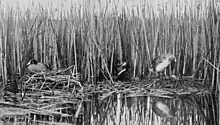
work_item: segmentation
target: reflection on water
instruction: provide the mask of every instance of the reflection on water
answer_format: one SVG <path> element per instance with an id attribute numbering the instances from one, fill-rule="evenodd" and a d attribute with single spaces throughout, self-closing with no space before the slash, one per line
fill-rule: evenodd
<path id="1" fill-rule="evenodd" d="M 187 100 L 183 99 L 170 99 L 154 97 L 124 97 L 120 94 L 118 94 L 101 101 L 97 98 L 93 98 L 96 100 L 94 102 L 89 104 L 87 102 L 86 107 L 91 109 L 90 113 L 86 111 L 84 119 L 85 124 L 102 125 L 193 125 L 205 125 L 205 120 L 201 112 L 197 109 L 195 105 L 191 104 Z M 156 103 L 158 107 L 165 111 L 160 113 L 159 115 L 158 111 L 152 110 Z M 166 112 L 173 113 L 174 117 L 167 117 L 162 113 Z"/>

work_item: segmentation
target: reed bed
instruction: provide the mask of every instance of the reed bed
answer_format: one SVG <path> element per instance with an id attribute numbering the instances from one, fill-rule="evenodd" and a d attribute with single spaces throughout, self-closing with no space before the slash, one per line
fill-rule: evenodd
<path id="1" fill-rule="evenodd" d="M 86 3 L 78 6 L 73 6 L 69 11 L 65 12 L 60 9 L 55 13 L 51 12 L 52 8 L 48 8 L 34 7 L 37 12 L 33 12 L 29 8 L 23 14 L 19 8 L 9 8 L 5 9 L 1 4 L 0 25 L 0 32 L 1 36 L 0 43 L 0 63 L 1 87 L 2 89 L 14 79 L 18 75 L 21 77 L 26 75 L 26 64 L 32 57 L 39 61 L 51 64 L 54 70 L 68 67 L 74 64 L 75 68 L 72 73 L 76 74 L 81 73 L 80 83 L 86 83 L 97 84 L 98 76 L 104 72 L 111 78 L 107 85 L 112 85 L 114 82 L 113 76 L 114 72 L 115 60 L 121 61 L 126 61 L 132 66 L 131 70 L 133 77 L 145 78 L 150 76 L 146 68 L 151 66 L 151 61 L 154 57 L 163 53 L 172 53 L 178 58 L 173 72 L 167 69 L 167 74 L 174 74 L 178 76 L 191 76 L 196 79 L 210 82 L 202 82 L 198 85 L 195 81 L 188 82 L 187 86 L 192 86 L 197 85 L 198 91 L 202 91 L 200 86 L 208 88 L 211 94 L 198 98 L 197 102 L 202 105 L 208 105 L 206 114 L 210 119 L 207 124 L 217 125 L 219 120 L 219 103 L 217 99 L 219 92 L 220 47 L 219 36 L 219 15 L 218 17 L 219 6 L 215 0 L 212 0 L 204 6 L 199 2 L 194 6 L 184 5 L 184 9 L 180 12 L 180 5 L 177 7 L 173 5 L 168 6 L 159 6 L 156 12 L 150 5 L 133 8 L 131 12 L 127 11 L 126 6 L 119 12 L 116 5 L 113 9 L 109 9 L 108 2 L 104 8 L 100 8 L 97 12 L 95 8 Z M 49 79 L 60 80 L 65 76 L 55 76 L 56 78 L 44 77 Z M 4 93 L 0 92 L 0 96 L 3 97 Z M 37 87 L 34 84 L 30 88 Z"/>

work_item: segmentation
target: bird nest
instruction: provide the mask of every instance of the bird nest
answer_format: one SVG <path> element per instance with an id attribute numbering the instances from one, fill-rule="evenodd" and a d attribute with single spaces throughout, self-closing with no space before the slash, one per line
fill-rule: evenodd
<path id="1" fill-rule="evenodd" d="M 37 73 L 30 75 L 25 76 L 22 80 L 21 92 L 16 94 L 5 91 L 4 95 L 9 101 L 11 97 L 12 103 L 0 102 L 0 111 L 4 111 L 6 115 L 0 117 L 5 118 L 3 119 L 10 122 L 11 118 L 15 121 L 37 123 L 62 123 L 60 122 L 70 123 L 82 121 L 82 118 L 84 110 L 81 102 L 92 101 L 91 97 L 98 93 L 100 101 L 113 95 L 118 93 L 122 94 L 126 97 L 151 96 L 166 98 L 174 98 L 172 97 L 182 98 L 186 97 L 190 95 L 195 95 L 208 94 L 209 90 L 204 85 L 207 81 L 202 80 L 198 80 L 190 78 L 172 78 L 168 77 L 162 78 L 148 78 L 141 80 L 135 81 L 119 82 L 121 81 L 116 82 L 104 81 L 93 84 L 86 83 L 82 86 L 79 80 L 80 75 L 76 73 L 69 72 L 70 67 L 69 69 L 59 70 L 43 73 Z M 6 107 L 8 107 L 6 112 Z"/>
<path id="2" fill-rule="evenodd" d="M 156 77 L 158 78 L 148 78 L 141 80 L 136 81 L 120 82 L 121 81 L 113 83 L 115 84 L 110 84 L 109 85 L 110 81 L 103 81 L 96 85 L 91 84 L 85 85 L 83 91 L 84 95 L 90 95 L 96 93 L 101 94 L 100 98 L 101 100 L 106 98 L 112 95 L 112 94 L 119 93 L 123 94 L 126 97 L 151 96 L 165 98 L 182 98 L 186 97 L 190 95 L 200 95 L 209 94 L 210 92 L 208 88 L 204 85 L 205 83 L 206 85 L 207 81 L 194 79 L 192 78 L 185 77 L 181 78 L 174 78 L 170 77 L 160 78 Z"/>
<path id="3" fill-rule="evenodd" d="M 22 123 L 37 123 L 58 124 L 79 122 L 79 119 L 81 119 L 83 110 L 82 105 L 82 100 L 79 95 L 78 95 L 83 88 L 79 81 L 80 75 L 71 69 L 76 69 L 73 67 L 61 70 L 55 70 L 48 72 L 34 73 L 26 75 L 22 78 L 21 83 L 20 92 L 15 94 L 7 91 L 4 92 L 4 99 L 13 103 L 0 102 L 0 111 L 7 112 L 0 116 L 6 123 L 13 122 Z"/>

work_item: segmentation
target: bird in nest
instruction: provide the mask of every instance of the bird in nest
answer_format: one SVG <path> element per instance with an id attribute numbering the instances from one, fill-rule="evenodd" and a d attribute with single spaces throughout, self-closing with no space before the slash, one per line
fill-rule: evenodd
<path id="1" fill-rule="evenodd" d="M 131 75 L 129 71 L 130 67 L 128 63 L 127 62 L 119 63 L 118 62 L 114 64 L 112 76 L 113 76 L 113 80 L 120 81 L 126 81 L 131 79 Z M 99 75 L 98 79 L 97 77 L 98 81 L 108 80 L 110 79 L 108 74 L 106 72 L 102 71 Z"/>
<path id="2" fill-rule="evenodd" d="M 177 61 L 175 56 L 173 54 L 167 53 L 166 54 L 162 54 L 153 59 L 152 63 L 152 67 L 150 68 L 149 69 L 150 72 L 154 72 L 159 73 L 165 70 L 172 62 L 176 62 Z"/>
<path id="3" fill-rule="evenodd" d="M 27 69 L 31 72 L 36 72 L 34 73 L 39 72 L 46 72 L 50 70 L 51 70 L 48 65 L 45 64 L 37 61 L 38 60 L 33 59 L 31 60 L 27 63 Z"/>
<path id="4" fill-rule="evenodd" d="M 126 62 L 121 63 L 123 64 L 118 65 L 117 70 L 117 76 L 116 81 L 124 81 L 131 80 L 132 79 L 132 75 L 129 71 L 130 67 L 128 63 Z"/>

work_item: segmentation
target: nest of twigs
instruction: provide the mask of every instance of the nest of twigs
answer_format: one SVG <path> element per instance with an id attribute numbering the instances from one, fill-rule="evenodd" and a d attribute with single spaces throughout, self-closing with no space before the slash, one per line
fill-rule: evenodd
<path id="1" fill-rule="evenodd" d="M 17 122 L 44 123 L 53 123 L 53 124 L 62 122 L 65 123 L 73 123 L 73 120 L 81 116 L 81 112 L 83 111 L 82 106 L 82 100 L 80 94 L 80 92 L 83 88 L 79 80 L 81 75 L 75 71 L 73 66 L 70 67 L 66 69 L 60 70 L 54 70 L 49 72 L 33 73 L 23 76 L 21 83 L 20 92 L 15 94 L 5 91 L 4 98 L 13 102 L 14 103 L 9 103 L 1 102 L 0 104 L 6 111 L 6 107 L 12 110 L 7 110 L 4 116 L 0 116 L 4 121 L 8 122 L 12 121 Z M 22 115 L 24 117 L 18 117 Z M 0 111 L 4 111 L 3 109 Z"/>
<path id="2" fill-rule="evenodd" d="M 77 121 L 80 117 L 82 122 L 83 111 L 82 102 L 90 100 L 90 99 L 94 94 L 99 95 L 99 100 L 103 100 L 106 98 L 118 93 L 122 94 L 126 97 L 151 96 L 166 98 L 171 98 L 175 97 L 180 98 L 188 97 L 190 95 L 194 95 L 209 94 L 209 90 L 204 85 L 207 81 L 202 80 L 198 80 L 191 78 L 184 78 L 162 77 L 148 78 L 141 80 L 123 82 L 119 81 L 113 83 L 108 81 L 99 82 L 96 84 L 86 84 L 82 85 L 79 80 L 80 75 L 75 71 L 69 72 L 70 68 L 62 70 L 55 70 L 50 72 L 29 74 L 22 79 L 22 84 L 20 93 L 14 94 L 9 92 L 5 92 L 5 98 L 7 95 L 7 99 L 12 98 L 14 104 L 10 103 L 0 102 L 0 108 L 9 109 L 11 110 L 4 111 L 7 117 L 0 116 L 1 117 L 9 121 L 11 116 L 16 116 L 15 121 L 38 123 L 72 123 Z"/>
<path id="3" fill-rule="evenodd" d="M 101 94 L 100 99 L 102 100 L 112 95 L 113 94 L 121 93 L 122 94 L 126 97 L 150 96 L 156 97 L 167 98 L 183 98 L 192 95 L 196 95 L 209 94 L 210 92 L 209 90 L 204 84 L 209 81 L 200 80 L 186 77 L 178 78 L 167 77 L 163 78 L 156 77 L 152 78 L 153 77 L 135 81 L 119 82 L 121 81 L 113 83 L 115 84 L 109 84 L 110 82 L 105 81 L 98 83 L 100 84 L 94 85 L 89 84 L 86 86 L 84 86 L 83 93 L 86 95 L 90 95 L 95 93 L 100 94 Z"/>

